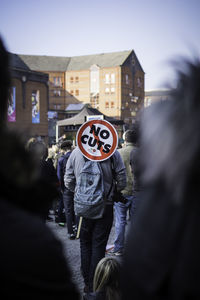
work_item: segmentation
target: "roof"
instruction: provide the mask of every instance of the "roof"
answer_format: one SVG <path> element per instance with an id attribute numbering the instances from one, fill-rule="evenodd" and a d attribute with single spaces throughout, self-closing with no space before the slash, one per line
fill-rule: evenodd
<path id="1" fill-rule="evenodd" d="M 128 57 L 132 52 L 134 50 L 129 50 L 127 51 L 115 52 L 109 53 L 105 53 L 92 55 L 78 56 L 71 57 L 51 56 L 27 55 L 17 55 L 30 69 L 38 71 L 58 71 L 62 72 L 76 70 L 83 70 L 88 69 L 94 64 L 100 67 L 110 67 L 119 66 L 123 64 Z"/>
<path id="2" fill-rule="evenodd" d="M 40 82 L 47 83 L 49 78 L 49 75 L 40 71 L 33 70 L 32 71 L 19 56 L 15 54 L 9 53 L 9 60 L 10 58 L 9 66 L 11 70 L 11 74 L 13 78 L 14 77 L 21 78 L 22 75 L 26 75 L 29 81 L 30 80 L 37 81 L 39 80 Z"/>
<path id="3" fill-rule="evenodd" d="M 171 92 L 170 89 L 157 89 L 155 90 L 145 91 L 145 97 L 156 96 L 165 96 L 170 95 Z"/>
<path id="4" fill-rule="evenodd" d="M 12 68 L 24 70 L 29 71 L 30 69 L 25 63 L 19 56 L 15 54 L 9 53 L 10 63 L 10 67 Z"/>
<path id="5" fill-rule="evenodd" d="M 59 126 L 78 125 L 82 125 L 86 120 L 86 116 L 91 115 L 104 115 L 104 119 L 113 124 L 120 125 L 124 124 L 125 123 L 121 120 L 118 120 L 114 118 L 107 116 L 103 114 L 98 110 L 94 108 L 93 109 L 90 105 L 86 104 L 83 108 L 78 114 L 71 118 L 68 118 L 63 120 L 57 121 L 57 125 Z"/>
<path id="6" fill-rule="evenodd" d="M 77 103 L 73 104 L 70 104 L 67 106 L 65 111 L 80 111 L 84 106 L 84 104 L 82 103 Z"/>
<path id="7" fill-rule="evenodd" d="M 22 59 L 23 60 L 25 64 L 27 64 L 30 69 L 38 71 L 61 71 L 65 72 L 67 69 L 68 64 L 70 60 L 70 58 L 69 57 L 49 56 L 29 55 L 18 55 L 20 59 Z"/>
<path id="8" fill-rule="evenodd" d="M 102 68 L 105 67 L 111 67 L 118 66 L 122 65 L 129 55 L 131 54 L 132 50 L 128 50 L 130 51 L 115 52 L 109 53 L 105 53 L 93 55 L 79 56 L 72 57 L 70 61 L 67 69 L 68 71 L 75 70 L 80 70 L 89 69 L 93 64 L 97 65 Z"/>

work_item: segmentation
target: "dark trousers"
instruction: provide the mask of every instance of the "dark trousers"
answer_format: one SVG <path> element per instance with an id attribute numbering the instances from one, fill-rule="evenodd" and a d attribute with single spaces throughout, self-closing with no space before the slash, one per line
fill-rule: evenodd
<path id="1" fill-rule="evenodd" d="M 85 285 L 89 287 L 89 291 L 93 291 L 93 280 L 95 269 L 98 263 L 105 255 L 106 247 L 110 232 L 112 227 L 113 219 L 113 205 L 107 205 L 105 210 L 104 215 L 101 219 L 89 219 L 83 218 L 81 227 L 80 236 L 81 263 L 81 267 Z"/>
<path id="2" fill-rule="evenodd" d="M 65 188 L 63 192 L 63 201 L 65 209 L 65 213 L 67 225 L 67 229 L 69 234 L 74 234 L 73 225 L 77 225 L 77 219 L 74 212 L 74 193 L 69 190 Z"/>
<path id="3" fill-rule="evenodd" d="M 61 190 L 59 192 L 58 204 L 57 211 L 57 220 L 58 222 L 62 222 L 64 223 L 66 222 L 65 217 L 64 207 L 63 200 L 63 194 Z"/>

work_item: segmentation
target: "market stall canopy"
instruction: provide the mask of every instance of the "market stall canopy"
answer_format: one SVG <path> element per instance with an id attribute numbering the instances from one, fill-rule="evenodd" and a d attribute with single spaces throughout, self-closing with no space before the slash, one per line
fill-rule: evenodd
<path id="1" fill-rule="evenodd" d="M 124 121 L 123 120 L 119 120 L 112 117 L 107 116 L 103 114 L 98 110 L 94 108 L 92 108 L 89 104 L 85 104 L 81 111 L 76 115 L 73 117 L 62 120 L 57 121 L 57 126 L 60 126 L 81 125 L 86 121 L 87 117 L 87 116 L 98 115 L 102 115 L 104 116 L 104 120 L 106 120 L 112 124 L 115 125 L 123 125 L 124 123 Z"/>

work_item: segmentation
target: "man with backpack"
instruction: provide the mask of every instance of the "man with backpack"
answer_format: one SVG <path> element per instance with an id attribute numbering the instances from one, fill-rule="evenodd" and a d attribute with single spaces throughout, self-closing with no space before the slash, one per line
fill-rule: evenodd
<path id="1" fill-rule="evenodd" d="M 60 195 L 58 211 L 58 222 L 60 226 L 64 226 L 64 222 L 62 221 L 66 221 L 67 225 L 68 235 L 69 239 L 75 239 L 76 235 L 76 220 L 74 211 L 74 207 L 73 203 L 74 193 L 65 187 L 64 182 L 64 177 L 67 161 L 72 152 L 72 143 L 70 140 L 66 140 L 64 141 L 63 141 L 60 147 L 63 152 L 63 155 L 59 158 L 57 168 L 57 175 L 59 179 L 60 183 Z"/>
<path id="2" fill-rule="evenodd" d="M 113 221 L 113 203 L 112 199 L 114 190 L 113 177 L 113 171 L 114 171 L 117 184 L 117 190 L 120 191 L 126 186 L 126 173 L 124 164 L 120 155 L 117 149 L 112 156 L 112 160 L 109 158 L 100 162 L 92 161 L 87 160 L 83 155 L 80 149 L 76 147 L 70 156 L 67 163 L 64 181 L 67 188 L 75 192 L 74 199 L 75 213 L 82 217 L 82 221 L 80 233 L 81 266 L 81 268 L 85 285 L 84 292 L 92 291 L 93 279 L 95 269 L 98 263 L 105 255 L 106 247 Z M 88 207 L 84 207 L 84 203 L 88 203 Z M 102 206 L 105 209 L 102 211 Z"/>

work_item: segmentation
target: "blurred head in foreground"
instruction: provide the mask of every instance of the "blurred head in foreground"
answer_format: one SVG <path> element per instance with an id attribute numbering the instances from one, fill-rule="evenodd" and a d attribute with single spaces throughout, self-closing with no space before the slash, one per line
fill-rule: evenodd
<path id="1" fill-rule="evenodd" d="M 94 278 L 93 288 L 95 292 L 104 291 L 105 293 L 105 300 L 116 300 L 120 299 L 119 286 L 119 282 L 120 276 L 121 266 L 119 262 L 116 258 L 110 257 L 104 257 L 104 258 L 100 260 L 96 268 Z"/>
<path id="2" fill-rule="evenodd" d="M 122 286 L 123 300 L 158 299 L 172 300 L 181 299 L 200 299 L 199 273 L 200 263 L 199 255 L 200 235 L 200 203 L 199 199 L 200 193 L 200 64 L 199 60 L 192 62 L 182 62 L 181 69 L 178 74 L 177 87 L 171 91 L 170 99 L 152 105 L 143 112 L 140 125 L 140 142 L 139 163 L 140 177 L 142 185 L 142 194 L 136 212 L 136 216 L 128 234 L 122 274 Z"/>
<path id="3" fill-rule="evenodd" d="M 146 109 L 142 118 L 141 127 L 141 161 L 142 179 L 145 184 L 149 184 L 161 181 L 167 188 L 171 190 L 176 201 L 182 201 L 180 200 L 192 183 L 193 187 L 197 182 L 197 174 L 199 174 L 200 165 L 200 60 L 193 62 L 182 62 L 182 71 L 178 71 L 178 79 L 177 88 L 171 91 L 171 99 L 154 104 Z"/>

